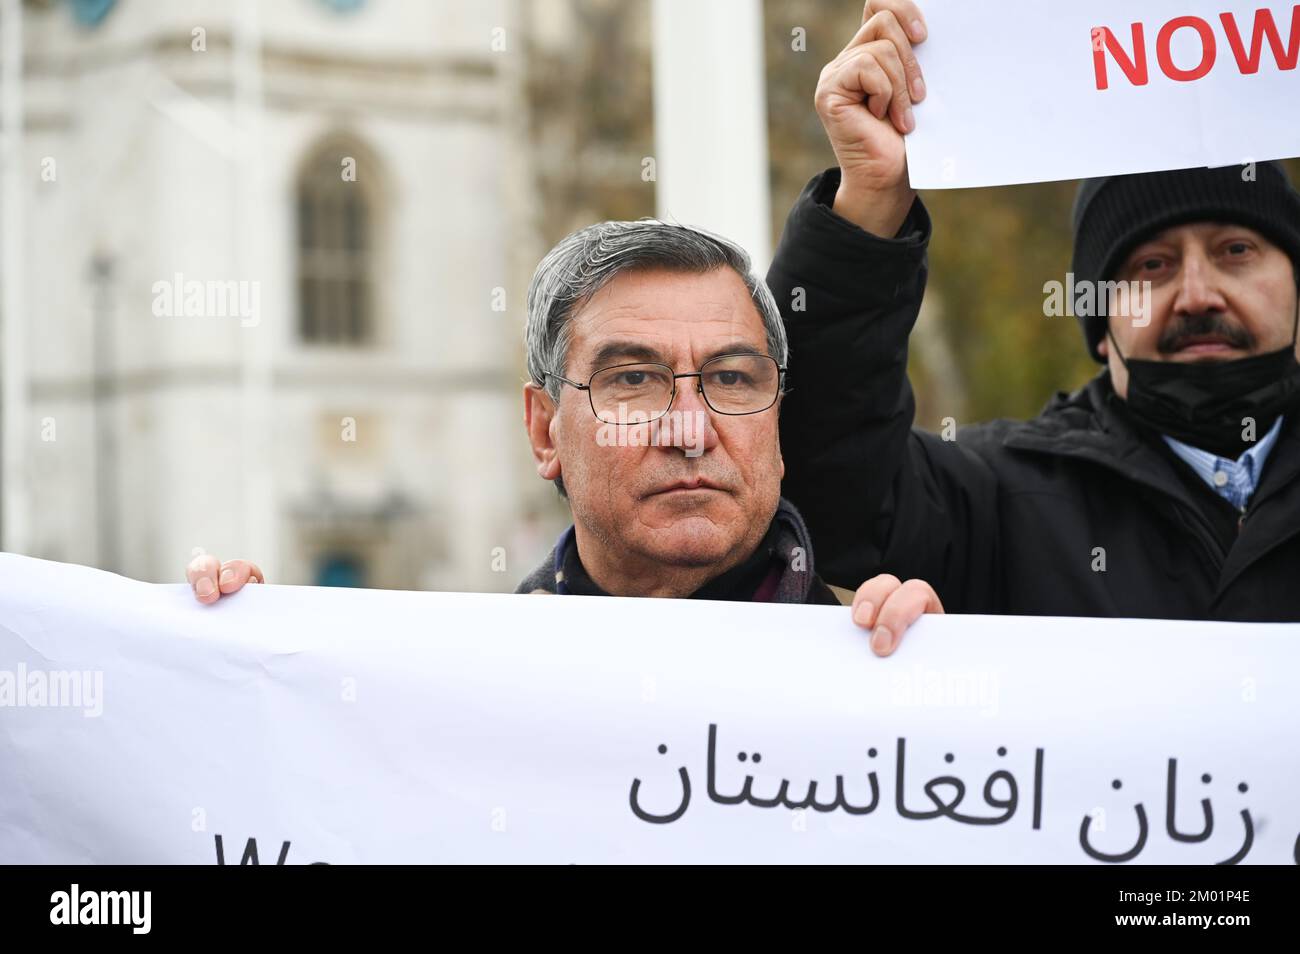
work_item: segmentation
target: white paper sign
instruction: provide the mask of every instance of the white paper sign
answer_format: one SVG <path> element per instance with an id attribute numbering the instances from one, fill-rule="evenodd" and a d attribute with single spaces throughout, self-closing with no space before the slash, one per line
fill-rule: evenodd
<path id="1" fill-rule="evenodd" d="M 1105 857 L 1169 863 L 1294 862 L 1300 826 L 1300 693 L 1300 626 L 975 617 L 926 618 L 890 659 L 875 658 L 845 608 L 682 601 L 360 591 L 254 585 L 210 608 L 196 604 L 186 585 L 150 585 L 85 568 L 0 554 L 0 861 L 241 863 L 376 862 L 1084 862 Z"/>
<path id="2" fill-rule="evenodd" d="M 927 99 L 916 107 L 917 129 L 906 138 L 911 185 L 919 189 L 975 187 L 1254 162 L 1300 156 L 1300 3 L 1247 0 L 993 0 L 923 0 L 930 36 L 916 50 L 927 83 Z"/>

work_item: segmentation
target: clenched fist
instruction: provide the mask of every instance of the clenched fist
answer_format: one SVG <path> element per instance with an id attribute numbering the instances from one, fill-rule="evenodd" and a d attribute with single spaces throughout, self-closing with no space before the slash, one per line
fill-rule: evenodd
<path id="1" fill-rule="evenodd" d="M 861 27 L 840 54 L 822 69 L 815 96 L 816 109 L 841 169 L 841 182 L 833 205 L 835 213 L 874 234 L 891 239 L 901 227 L 916 195 L 908 183 L 903 137 L 916 127 L 913 105 L 925 98 L 925 84 L 912 47 L 924 41 L 928 32 L 918 6 L 910 0 L 866 0 Z"/>

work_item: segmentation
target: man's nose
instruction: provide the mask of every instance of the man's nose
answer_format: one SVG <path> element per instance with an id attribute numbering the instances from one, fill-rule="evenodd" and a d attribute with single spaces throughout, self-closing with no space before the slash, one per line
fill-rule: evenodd
<path id="1" fill-rule="evenodd" d="M 1227 306 L 1222 294 L 1218 287 L 1214 271 L 1203 255 L 1190 253 L 1185 259 L 1179 278 L 1179 284 L 1173 307 L 1175 312 L 1189 314 L 1225 311 Z"/>
<path id="2" fill-rule="evenodd" d="M 693 455 L 699 455 L 718 445 L 718 438 L 713 413 L 704 399 L 698 378 L 681 378 L 678 383 L 676 396 L 668 413 L 657 422 L 660 429 L 658 446 L 679 448 Z"/>

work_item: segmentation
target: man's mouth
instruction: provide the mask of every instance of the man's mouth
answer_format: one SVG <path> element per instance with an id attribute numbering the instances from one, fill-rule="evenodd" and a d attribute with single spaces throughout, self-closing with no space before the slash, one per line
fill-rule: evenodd
<path id="1" fill-rule="evenodd" d="M 705 478 L 691 478 L 672 482 L 655 488 L 644 496 L 649 497 L 667 495 L 682 495 L 712 491 L 722 491 L 724 488 Z"/>
<path id="2" fill-rule="evenodd" d="M 1167 352 L 1174 356 L 1200 357 L 1205 356 L 1227 355 L 1242 350 L 1239 344 L 1222 335 L 1197 335 L 1182 338 L 1177 341 L 1174 347 Z"/>

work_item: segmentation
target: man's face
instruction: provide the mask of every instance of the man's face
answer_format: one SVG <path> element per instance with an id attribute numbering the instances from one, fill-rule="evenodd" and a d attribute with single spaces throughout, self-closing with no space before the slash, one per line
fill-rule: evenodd
<path id="1" fill-rule="evenodd" d="M 1232 360 L 1278 350 L 1291 343 L 1296 313 L 1296 284 L 1292 262 L 1286 253 L 1255 230 L 1242 226 L 1218 223 L 1194 223 L 1166 229 L 1136 247 L 1113 277 L 1118 282 L 1151 282 L 1151 296 L 1144 314 L 1137 319 L 1112 314 L 1109 327 L 1124 357 L 1183 363 Z M 1104 339 L 1099 349 L 1108 362 L 1117 395 L 1127 397 L 1128 374 L 1109 339 Z"/>
<path id="2" fill-rule="evenodd" d="M 586 392 L 563 386 L 558 405 L 549 410 L 550 398 L 535 387 L 529 397 L 530 432 L 542 477 L 562 477 L 578 528 L 629 563 L 648 562 L 686 567 L 731 566 L 748 556 L 765 534 L 778 503 L 783 468 L 778 439 L 778 406 L 747 416 L 720 415 L 709 408 L 698 390 L 699 378 L 679 378 L 670 416 L 656 423 L 626 425 L 605 425 L 594 415 Z M 572 335 L 565 377 L 584 385 L 596 370 L 634 362 L 655 362 L 672 368 L 674 373 L 697 372 L 711 357 L 735 353 L 768 354 L 764 327 L 743 280 L 729 268 L 701 274 L 654 270 L 623 273 L 600 290 L 570 318 Z M 545 434 L 532 421 L 550 415 Z"/>

